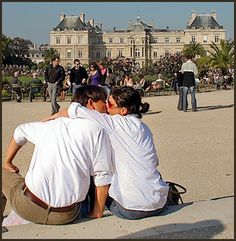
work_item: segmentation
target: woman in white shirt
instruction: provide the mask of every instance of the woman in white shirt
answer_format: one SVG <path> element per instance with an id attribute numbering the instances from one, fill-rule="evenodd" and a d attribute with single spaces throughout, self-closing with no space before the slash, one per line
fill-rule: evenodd
<path id="1" fill-rule="evenodd" d="M 75 102 L 71 103 L 68 109 L 68 113 L 71 118 L 85 118 L 94 121 L 106 129 L 109 135 L 115 156 L 115 170 L 109 190 L 109 196 L 106 204 L 109 210 L 115 215 L 122 218 L 131 219 L 138 219 L 150 216 L 158 215 L 167 205 L 167 198 L 169 190 L 169 186 L 162 179 L 160 174 L 157 169 L 159 162 L 156 152 L 151 131 L 145 123 L 141 122 L 142 113 L 148 112 L 149 104 L 141 102 L 141 98 L 137 90 L 127 86 L 123 86 L 113 90 L 107 101 L 107 110 L 110 115 L 96 111 L 88 109 Z M 63 111 L 51 117 L 54 118 L 63 115 Z"/>

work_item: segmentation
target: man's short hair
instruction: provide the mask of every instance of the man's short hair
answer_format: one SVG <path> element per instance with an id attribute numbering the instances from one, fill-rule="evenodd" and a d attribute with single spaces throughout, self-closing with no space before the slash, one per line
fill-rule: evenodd
<path id="1" fill-rule="evenodd" d="M 187 59 L 192 59 L 193 57 L 193 55 L 189 54 L 187 55 L 186 56 Z"/>
<path id="2" fill-rule="evenodd" d="M 74 59 L 74 65 L 75 63 L 75 62 L 79 62 L 80 64 L 80 60 L 78 59 Z"/>
<path id="3" fill-rule="evenodd" d="M 107 94 L 104 88 L 98 86 L 92 85 L 88 85 L 84 86 L 77 88 L 75 93 L 72 99 L 72 102 L 76 102 L 81 104 L 81 105 L 86 107 L 89 99 L 91 99 L 95 102 L 99 101 L 100 100 L 104 102 L 105 102 L 107 98 Z"/>
<path id="4" fill-rule="evenodd" d="M 51 58 L 51 60 L 52 62 L 56 60 L 57 59 L 61 60 L 60 59 L 60 57 L 59 56 L 55 56 Z"/>

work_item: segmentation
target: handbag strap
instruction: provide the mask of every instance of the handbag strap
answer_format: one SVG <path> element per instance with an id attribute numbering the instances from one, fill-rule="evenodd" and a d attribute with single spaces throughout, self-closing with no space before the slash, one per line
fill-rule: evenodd
<path id="1" fill-rule="evenodd" d="M 185 188 L 179 184 L 172 182 L 167 181 L 166 183 L 172 185 L 176 186 L 182 189 L 184 191 L 177 191 L 179 192 L 172 190 L 170 191 L 173 193 L 178 194 L 182 194 L 186 193 L 187 189 L 186 191 L 186 188 Z"/>

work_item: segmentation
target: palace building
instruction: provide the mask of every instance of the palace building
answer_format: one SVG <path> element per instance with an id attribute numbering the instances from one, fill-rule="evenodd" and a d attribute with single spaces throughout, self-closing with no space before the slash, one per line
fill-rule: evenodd
<path id="1" fill-rule="evenodd" d="M 50 47 L 55 49 L 60 53 L 61 63 L 64 67 L 69 66 L 73 66 L 73 60 L 77 58 L 84 64 L 89 64 L 94 61 L 99 61 L 105 57 L 114 58 L 121 56 L 128 58 L 134 58 L 136 62 L 142 67 L 151 63 L 157 60 L 162 56 L 174 53 L 181 52 L 185 44 L 192 42 L 201 43 L 207 51 L 210 47 L 211 42 L 218 44 L 220 40 L 226 38 L 226 30 L 218 23 L 217 19 L 216 12 L 212 10 L 211 14 L 198 14 L 193 10 L 191 15 L 184 30 L 172 30 L 167 26 L 165 29 L 161 28 L 157 28 L 150 24 L 143 22 L 139 16 L 135 22 L 129 21 L 127 29 L 122 29 L 104 30 L 101 23 L 95 23 L 94 18 L 86 21 L 84 12 L 77 16 L 68 16 L 64 14 L 59 14 L 59 23 L 50 33 Z"/>

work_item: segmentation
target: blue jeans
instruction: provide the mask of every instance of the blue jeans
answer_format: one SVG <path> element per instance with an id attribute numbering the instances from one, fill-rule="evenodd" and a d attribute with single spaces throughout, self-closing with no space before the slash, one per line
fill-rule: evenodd
<path id="1" fill-rule="evenodd" d="M 124 208 L 117 202 L 112 198 L 110 197 L 108 197 L 106 201 L 106 205 L 110 212 L 111 212 L 116 216 L 120 218 L 126 219 L 135 220 L 147 217 L 155 216 L 166 209 L 167 205 L 167 203 L 163 206 L 165 207 L 156 210 L 150 211 L 149 211 L 129 210 Z"/>
<path id="2" fill-rule="evenodd" d="M 183 110 L 183 86 L 180 86 L 179 88 L 178 86 L 179 96 L 177 108 L 179 110 Z"/>
<path id="3" fill-rule="evenodd" d="M 188 102 L 187 100 L 188 90 L 192 91 L 191 92 L 191 99 L 192 111 L 195 111 L 197 108 L 197 104 L 195 94 L 195 86 L 191 86 L 189 87 L 183 86 L 183 111 L 186 111 L 187 109 Z"/>

